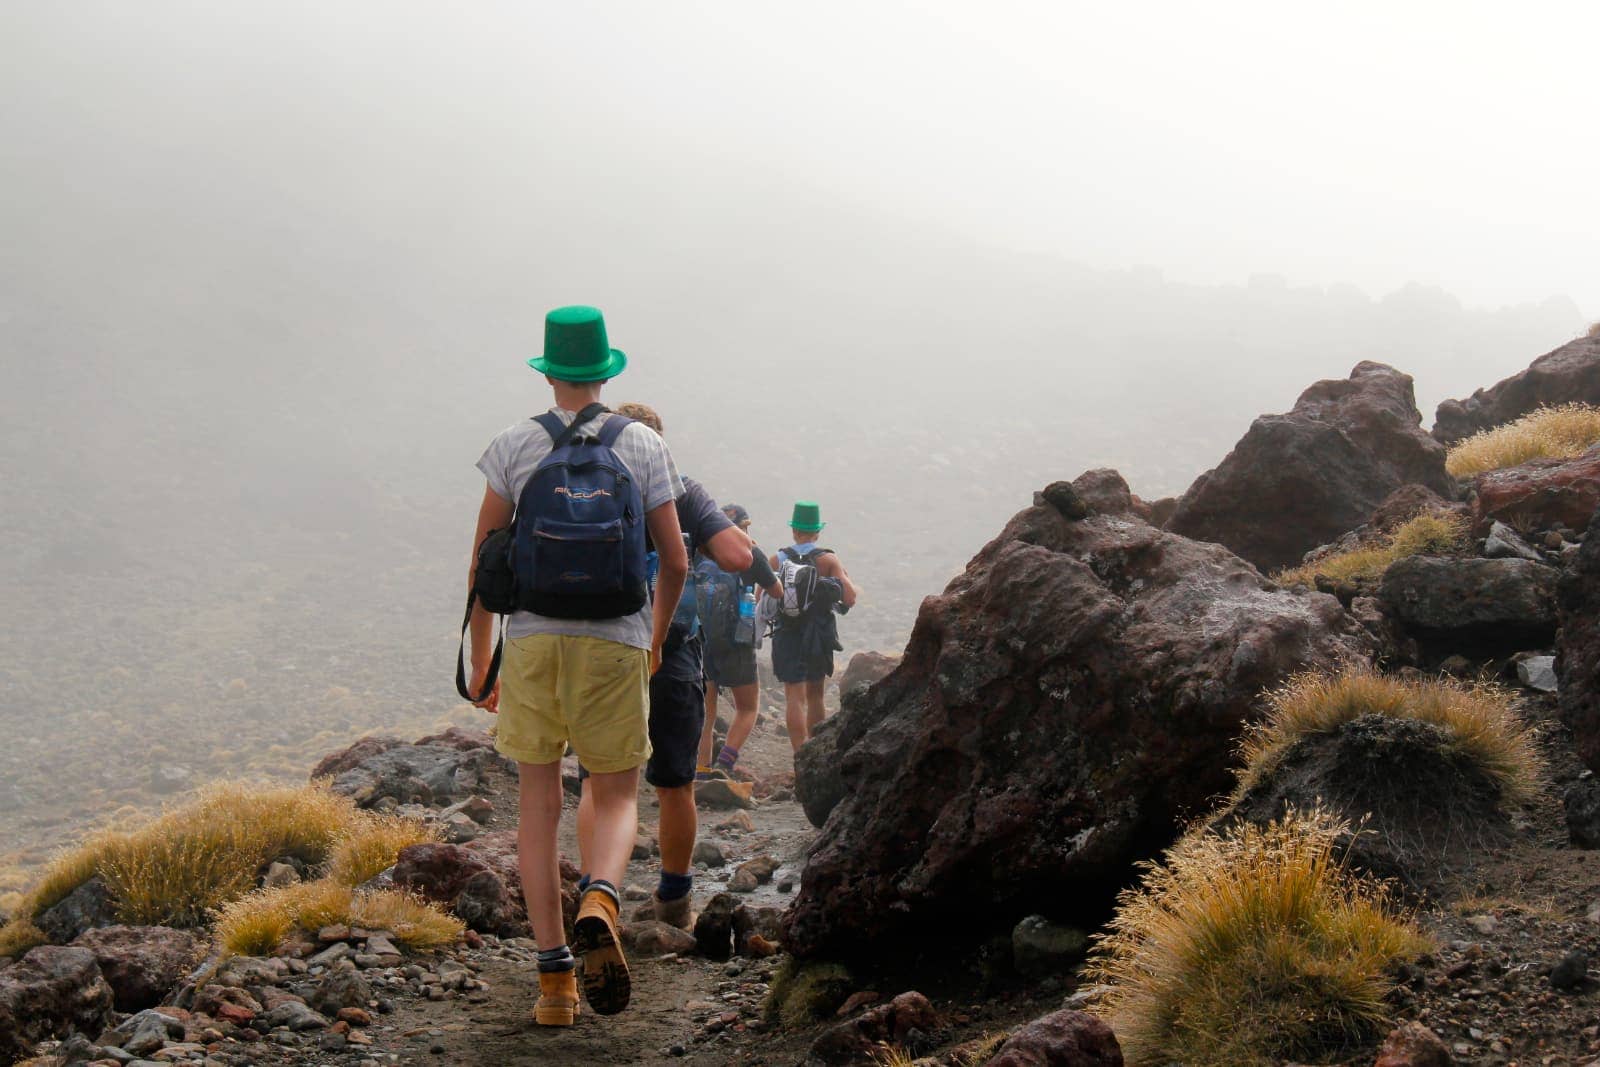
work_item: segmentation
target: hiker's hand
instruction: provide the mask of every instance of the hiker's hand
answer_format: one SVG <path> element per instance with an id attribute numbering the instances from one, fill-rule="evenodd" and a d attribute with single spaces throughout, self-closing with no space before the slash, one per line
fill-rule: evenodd
<path id="1" fill-rule="evenodd" d="M 650 674 L 653 676 L 658 672 L 662 664 L 662 645 L 659 643 L 653 643 L 650 652 Z"/>
<path id="2" fill-rule="evenodd" d="M 474 705 L 487 711 L 492 714 L 498 714 L 498 704 L 500 693 L 500 679 L 497 678 L 491 690 L 480 700 L 474 701 Z M 488 665 L 474 667 L 468 691 L 474 693 L 481 692 L 488 675 Z"/>

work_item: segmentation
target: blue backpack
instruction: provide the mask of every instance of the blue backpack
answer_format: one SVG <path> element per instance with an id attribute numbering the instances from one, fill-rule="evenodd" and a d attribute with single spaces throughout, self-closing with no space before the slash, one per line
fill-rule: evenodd
<path id="1" fill-rule="evenodd" d="M 598 403 L 586 406 L 568 427 L 552 412 L 535 418 L 552 437 L 553 447 L 528 478 L 518 499 L 510 552 L 517 608 L 548 617 L 571 619 L 613 619 L 635 614 L 649 601 L 649 586 L 644 513 L 641 492 L 628 468 L 612 448 L 631 420 L 613 414 L 596 433 L 580 432 L 580 427 L 608 409 Z"/>

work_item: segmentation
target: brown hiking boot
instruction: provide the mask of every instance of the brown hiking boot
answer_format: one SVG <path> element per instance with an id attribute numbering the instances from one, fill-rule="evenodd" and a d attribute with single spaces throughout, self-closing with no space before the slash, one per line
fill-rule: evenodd
<path id="1" fill-rule="evenodd" d="M 690 896 L 686 893 L 683 897 L 666 902 L 660 898 L 658 893 L 653 893 L 651 907 L 652 913 L 655 920 L 686 931 L 691 929 L 693 920 Z"/>
<path id="2" fill-rule="evenodd" d="M 584 893 L 573 928 L 572 950 L 579 958 L 583 967 L 582 984 L 584 997 L 596 1013 L 606 1015 L 619 1013 L 627 1007 L 631 994 L 631 982 L 627 965 L 617 934 L 616 924 L 618 909 L 616 900 L 602 889 L 592 888 Z"/>
<path id="3" fill-rule="evenodd" d="M 572 1026 L 578 1013 L 578 991 L 576 970 L 568 970 L 563 972 L 540 972 L 539 979 L 541 994 L 536 1004 L 534 1013 L 536 1024 L 543 1026 Z"/>

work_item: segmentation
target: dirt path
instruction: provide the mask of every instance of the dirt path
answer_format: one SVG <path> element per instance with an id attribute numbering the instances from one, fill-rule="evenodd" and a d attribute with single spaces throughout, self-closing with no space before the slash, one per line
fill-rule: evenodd
<path id="1" fill-rule="evenodd" d="M 528 943 L 489 944 L 457 954 L 490 986 L 480 1003 L 397 999 L 393 1013 L 367 1032 L 375 1041 L 367 1055 L 378 1062 L 462 1065 L 577 1063 L 725 1063 L 740 1056 L 734 1048 L 756 1029 L 773 961 L 736 959 L 725 964 L 691 956 L 630 960 L 634 978 L 633 1002 L 625 1013 L 607 1018 L 586 1014 L 570 1029 L 541 1028 L 530 1021 L 537 980 Z M 777 887 L 797 878 L 814 832 L 787 786 L 780 786 L 773 797 L 758 801 L 749 814 L 753 830 L 721 826 L 734 812 L 700 807 L 700 839 L 719 845 L 729 862 L 719 869 L 696 866 L 694 896 L 698 905 L 723 890 L 738 862 L 768 854 L 781 862 L 772 881 L 740 899 L 753 904 L 781 904 L 787 897 Z M 780 733 L 781 707 L 768 695 L 759 724 L 745 748 L 741 766 L 763 780 L 785 782 L 793 766 L 789 741 Z M 516 800 L 512 776 L 495 775 L 491 798 L 497 810 L 492 829 L 515 826 Z M 659 870 L 656 856 L 631 862 L 626 883 L 637 891 L 653 889 Z M 654 837 L 657 811 L 652 790 L 641 791 L 640 820 L 645 833 Z M 562 828 L 563 851 L 576 856 L 571 796 Z M 624 918 L 639 905 L 625 903 Z"/>

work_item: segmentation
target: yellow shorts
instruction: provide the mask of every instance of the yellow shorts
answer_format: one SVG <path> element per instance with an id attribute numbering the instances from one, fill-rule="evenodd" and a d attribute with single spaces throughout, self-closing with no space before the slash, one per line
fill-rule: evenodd
<path id="1" fill-rule="evenodd" d="M 614 773 L 642 766 L 649 757 L 648 722 L 649 653 L 642 649 L 596 637 L 540 634 L 509 641 L 504 657 L 496 738 L 496 750 L 520 763 L 547 764 L 561 760 L 569 744 L 590 773 Z"/>

